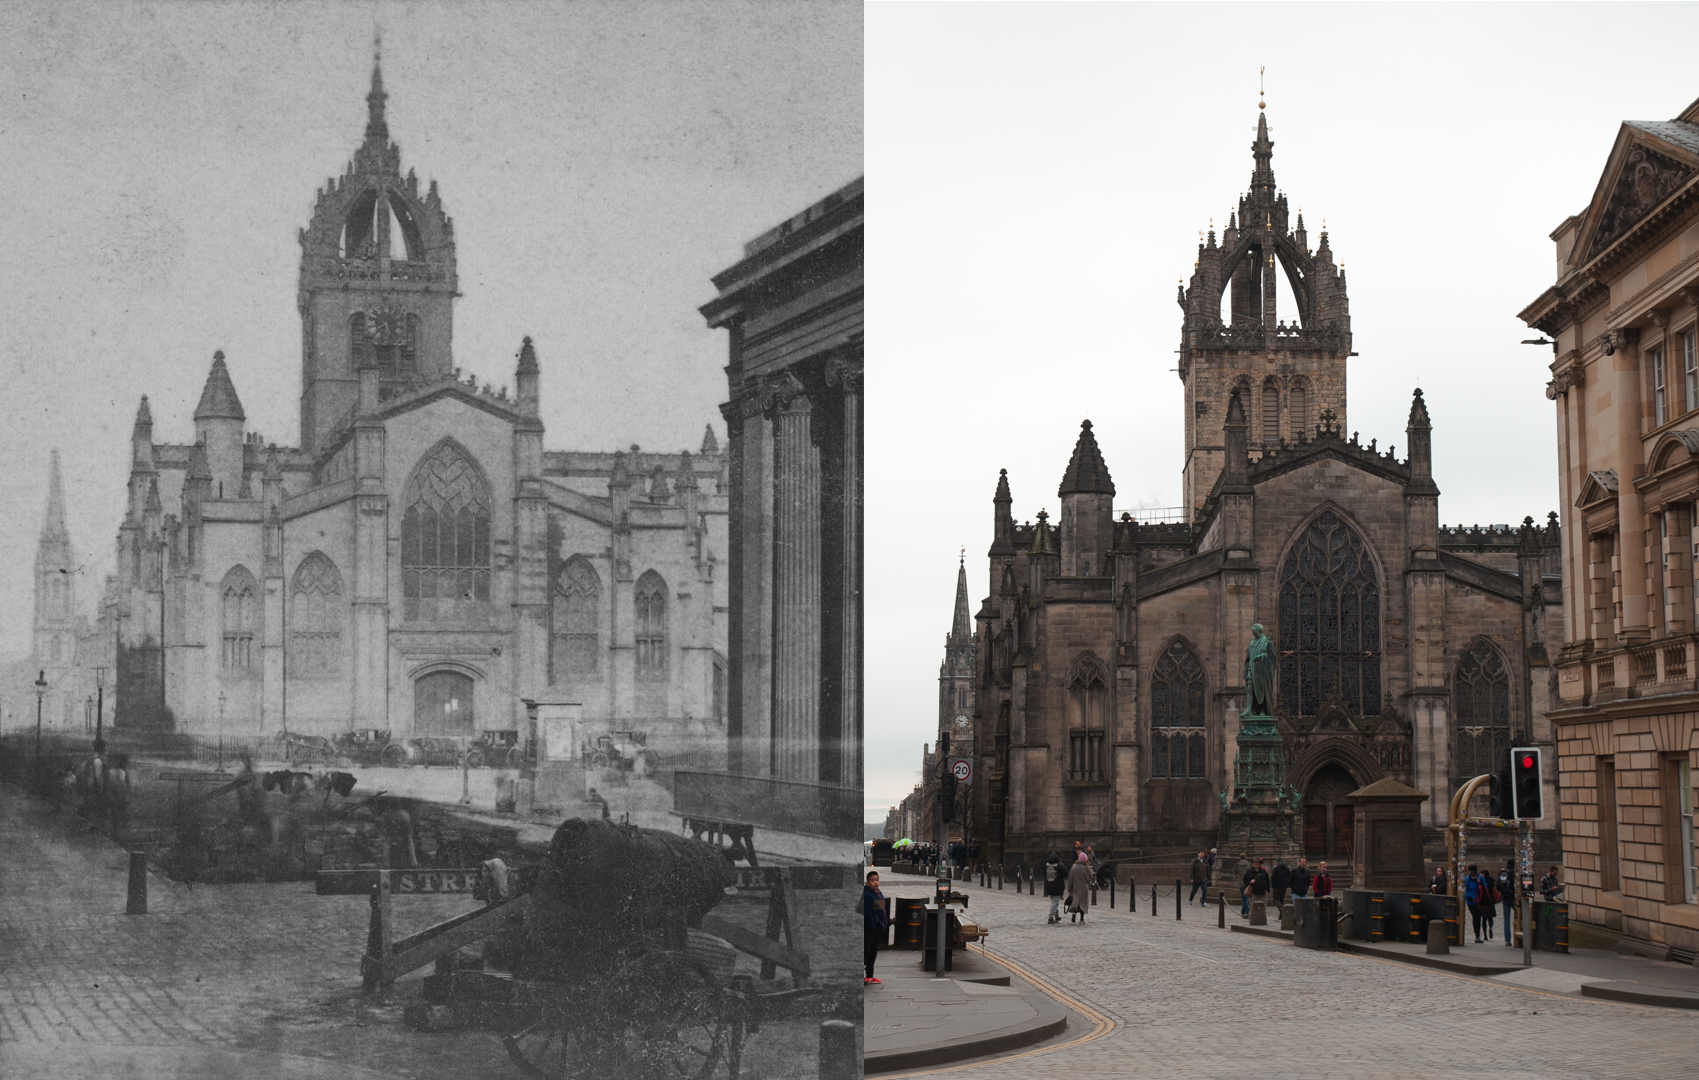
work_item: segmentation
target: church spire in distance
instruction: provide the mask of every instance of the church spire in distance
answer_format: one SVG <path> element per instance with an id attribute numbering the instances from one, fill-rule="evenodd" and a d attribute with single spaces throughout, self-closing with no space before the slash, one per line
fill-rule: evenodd
<path id="1" fill-rule="evenodd" d="M 43 551 L 51 544 L 68 544 L 68 532 L 65 521 L 65 506 L 59 453 L 57 449 L 51 450 L 48 501 L 40 539 Z"/>
<path id="2" fill-rule="evenodd" d="M 385 113 L 385 106 L 387 95 L 383 88 L 381 72 L 381 29 L 374 29 L 374 55 L 371 88 L 367 96 L 368 110 L 368 122 L 365 132 L 366 139 L 387 142 L 389 137 Z"/>
<path id="3" fill-rule="evenodd" d="M 966 641 L 973 632 L 968 600 L 967 581 L 965 570 L 965 548 L 959 564 L 957 586 L 951 635 L 957 641 Z"/>

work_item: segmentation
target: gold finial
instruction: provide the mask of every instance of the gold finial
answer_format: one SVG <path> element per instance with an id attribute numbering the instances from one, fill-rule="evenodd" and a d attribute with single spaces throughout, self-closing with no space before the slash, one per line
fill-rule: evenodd
<path id="1" fill-rule="evenodd" d="M 1266 71 L 1266 66 L 1262 66 L 1259 70 L 1259 109 L 1266 109 L 1266 104 L 1265 99 L 1266 95 L 1264 87 L 1264 78 Z"/>

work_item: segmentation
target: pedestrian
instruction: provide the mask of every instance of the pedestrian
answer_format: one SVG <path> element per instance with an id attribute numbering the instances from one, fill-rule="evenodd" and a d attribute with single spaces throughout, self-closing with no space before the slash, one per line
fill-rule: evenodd
<path id="1" fill-rule="evenodd" d="M 1318 865 L 1317 872 L 1312 879 L 1311 884 L 1313 895 L 1317 897 L 1331 896 L 1333 887 L 1332 879 L 1328 872 L 1326 861 L 1321 861 Z"/>
<path id="2" fill-rule="evenodd" d="M 106 767 L 102 788 L 113 838 L 121 840 L 127 829 L 131 789 L 127 754 L 115 754 L 111 764 Z"/>
<path id="3" fill-rule="evenodd" d="M 1487 872 L 1483 871 L 1481 875 L 1481 897 L 1482 920 L 1484 927 L 1484 940 L 1489 943 L 1495 937 L 1494 924 L 1500 900 L 1500 896 L 1495 881 Z"/>
<path id="4" fill-rule="evenodd" d="M 1292 872 L 1291 886 L 1293 899 L 1302 898 L 1308 895 L 1312 878 L 1312 873 L 1307 864 L 1307 858 L 1301 856 Z"/>
<path id="5" fill-rule="evenodd" d="M 864 984 L 875 984 L 883 982 L 874 973 L 877 952 L 883 946 L 888 935 L 889 922 L 884 898 L 880 886 L 880 877 L 877 871 L 868 871 L 862 899 L 862 910 L 864 918 L 864 961 L 865 973 Z"/>
<path id="6" fill-rule="evenodd" d="M 1483 906 L 1490 902 L 1485 894 L 1488 888 L 1488 883 L 1475 864 L 1470 864 L 1467 869 L 1467 873 L 1464 883 L 1464 895 L 1466 904 L 1471 915 L 1475 943 L 1482 944 Z"/>
<path id="7" fill-rule="evenodd" d="M 1430 894 L 1440 895 L 1447 893 L 1449 881 L 1444 863 L 1436 863 L 1433 876 L 1430 880 Z"/>
<path id="8" fill-rule="evenodd" d="M 1271 876 L 1271 882 L 1274 905 L 1278 911 L 1283 905 L 1286 895 L 1291 883 L 1291 871 L 1284 863 L 1283 858 L 1277 857 L 1276 864 Z"/>
<path id="9" fill-rule="evenodd" d="M 1203 897 L 1203 903 L 1207 905 L 1208 861 L 1206 852 L 1200 851 L 1191 864 L 1191 889 L 1187 901 L 1187 906 L 1191 906 L 1195 897 L 1202 891 Z"/>
<path id="10" fill-rule="evenodd" d="M 1235 865 L 1235 876 L 1240 883 L 1241 901 L 1241 917 L 1249 917 L 1249 896 L 1248 887 L 1253 871 L 1248 853 L 1241 853 Z"/>
<path id="11" fill-rule="evenodd" d="M 1081 851 L 1068 873 L 1068 909 L 1072 916 L 1071 921 L 1083 922 L 1089 909 L 1090 898 L 1091 878 L 1087 853 Z"/>
<path id="12" fill-rule="evenodd" d="M 1512 946 L 1513 913 L 1515 904 L 1516 878 L 1512 859 L 1507 859 L 1504 868 L 1500 870 L 1495 883 L 1503 910 L 1503 937 L 1505 946 Z"/>
<path id="13" fill-rule="evenodd" d="M 1209 877 L 1213 880 L 1214 867 L 1218 853 L 1218 849 L 1212 847 L 1209 850 L 1207 858 Z"/>
<path id="14" fill-rule="evenodd" d="M 1563 887 L 1559 879 L 1560 870 L 1558 866 L 1552 865 L 1546 875 L 1541 878 L 1538 887 L 1542 899 L 1547 902 L 1555 902 L 1561 899 Z"/>
<path id="15" fill-rule="evenodd" d="M 1254 904 L 1262 904 L 1266 906 L 1267 900 L 1271 887 L 1270 875 L 1264 866 L 1263 859 L 1259 857 L 1255 862 L 1255 866 L 1248 884 L 1250 902 Z"/>
<path id="16" fill-rule="evenodd" d="M 1050 906 L 1047 925 L 1059 924 L 1060 920 L 1059 904 L 1067 889 L 1068 879 L 1067 870 L 1062 864 L 1060 855 L 1053 850 L 1047 857 L 1044 869 L 1044 895 L 1049 898 Z"/>

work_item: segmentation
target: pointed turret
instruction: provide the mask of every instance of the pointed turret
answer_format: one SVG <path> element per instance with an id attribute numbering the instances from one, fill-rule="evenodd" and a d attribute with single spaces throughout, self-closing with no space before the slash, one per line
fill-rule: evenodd
<path id="1" fill-rule="evenodd" d="M 1078 493 L 1100 493 L 1113 496 L 1115 488 L 1095 439 L 1090 420 L 1084 420 L 1070 461 L 1059 489 L 1059 495 Z"/>
<path id="2" fill-rule="evenodd" d="M 959 562 L 957 586 L 951 636 L 958 641 L 965 641 L 973 632 L 971 615 L 968 601 L 967 580 L 965 569 L 965 557 Z"/>
<path id="3" fill-rule="evenodd" d="M 368 141 L 387 142 L 389 137 L 385 113 L 387 95 L 383 88 L 381 72 L 381 35 L 374 35 L 374 59 L 371 80 L 371 88 L 367 95 L 368 111 L 368 121 L 365 131 L 365 136 Z"/>
<path id="4" fill-rule="evenodd" d="M 532 338 L 525 335 L 519 351 L 516 368 L 516 390 L 521 416 L 528 418 L 537 418 L 539 410 L 539 384 L 540 370 Z"/>
<path id="5" fill-rule="evenodd" d="M 222 351 L 216 351 L 201 397 L 194 414 L 197 441 L 204 443 L 212 481 L 212 497 L 217 499 L 236 498 L 241 486 L 245 462 L 243 445 L 245 414 L 230 376 Z"/>
<path id="6" fill-rule="evenodd" d="M 1271 163 L 1273 143 L 1269 136 L 1265 112 L 1259 112 L 1256 138 L 1252 145 L 1254 165 L 1252 184 L 1253 192 L 1261 191 L 1265 198 L 1272 198 L 1275 184 Z M 1247 222 L 1247 227 L 1253 227 L 1261 222 Z"/>
<path id="7" fill-rule="evenodd" d="M 213 362 L 194 415 L 196 421 L 212 419 L 231 419 L 245 422 L 245 413 L 230 377 L 223 352 L 219 350 L 214 353 Z"/>
<path id="8" fill-rule="evenodd" d="M 1017 552 L 1013 541 L 1014 525 L 1011 514 L 1012 498 L 1007 477 L 1007 469 L 1002 469 L 1000 474 L 993 500 L 994 506 L 994 540 L 989 553 L 992 557 L 1011 556 Z"/>
<path id="9" fill-rule="evenodd" d="M 706 424 L 704 434 L 700 448 L 700 453 L 705 456 L 718 454 L 720 448 L 712 424 Z"/>

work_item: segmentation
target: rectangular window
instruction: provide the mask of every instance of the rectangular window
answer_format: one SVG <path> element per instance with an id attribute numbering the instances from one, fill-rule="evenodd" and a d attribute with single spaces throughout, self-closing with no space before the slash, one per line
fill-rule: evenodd
<path id="1" fill-rule="evenodd" d="M 1600 862 L 1600 889 L 1612 893 L 1620 888 L 1617 835 L 1616 782 L 1614 760 L 1599 760 L 1597 770 L 1597 800 L 1599 820 Z"/>
<path id="2" fill-rule="evenodd" d="M 1661 426 L 1668 420 L 1663 349 L 1651 350 L 1650 359 L 1653 371 L 1653 382 L 1655 413 L 1655 424 Z"/>
<path id="3" fill-rule="evenodd" d="M 1693 795 L 1691 783 L 1691 770 L 1689 761 L 1683 760 L 1678 763 L 1678 782 L 1680 797 L 1681 827 L 1681 842 L 1684 864 L 1685 900 L 1693 903 L 1699 896 L 1699 883 L 1696 879 L 1693 818 Z"/>
<path id="4" fill-rule="evenodd" d="M 1068 780 L 1091 782 L 1104 780 L 1102 747 L 1104 730 L 1073 730 L 1070 735 Z"/>
<path id="5" fill-rule="evenodd" d="M 1688 330 L 1682 336 L 1684 363 L 1685 408 L 1688 412 L 1699 408 L 1699 334 L 1694 330 Z"/>

